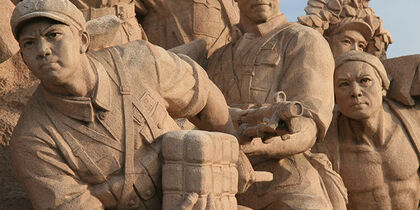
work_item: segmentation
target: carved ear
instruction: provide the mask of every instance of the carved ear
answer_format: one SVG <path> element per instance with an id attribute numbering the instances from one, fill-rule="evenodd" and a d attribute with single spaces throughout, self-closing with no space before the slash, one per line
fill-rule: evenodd
<path id="1" fill-rule="evenodd" d="M 81 53 L 86 53 L 90 43 L 90 36 L 86 31 L 82 31 L 80 32 L 81 34 L 80 33 L 81 42 L 80 53 L 83 54 Z"/>

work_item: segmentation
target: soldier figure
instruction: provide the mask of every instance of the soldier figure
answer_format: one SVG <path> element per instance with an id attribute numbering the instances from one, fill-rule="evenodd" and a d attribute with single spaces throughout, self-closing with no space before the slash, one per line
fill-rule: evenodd
<path id="1" fill-rule="evenodd" d="M 226 44 L 230 41 L 232 34 L 232 26 L 239 21 L 238 9 L 235 0 L 144 0 L 138 0 L 144 6 L 144 10 L 138 13 L 140 21 L 150 41 L 166 49 L 169 49 L 179 45 L 184 44 L 199 38 L 204 39 L 207 43 L 207 48 L 209 51 L 209 56 L 213 51 Z"/>
<path id="2" fill-rule="evenodd" d="M 328 41 L 332 50 L 334 57 L 338 57 L 341 53 L 353 50 L 364 51 L 386 60 L 386 51 L 389 45 L 393 42 L 392 37 L 388 31 L 383 28 L 383 23 L 380 17 L 376 15 L 373 8 L 369 7 L 369 0 L 346 0 L 342 1 L 330 0 L 308 0 L 308 6 L 305 8 L 306 14 L 298 17 L 299 23 L 313 28 L 322 34 Z"/>
<path id="3" fill-rule="evenodd" d="M 273 172 L 274 178 L 273 182 L 253 185 L 246 193 L 237 196 L 239 204 L 247 206 L 253 209 L 331 209 L 331 203 L 321 185 L 319 174 L 310 163 L 304 152 L 310 149 L 315 142 L 322 139 L 330 123 L 333 106 L 333 57 L 327 42 L 319 33 L 308 27 L 293 23 L 288 23 L 284 15 L 278 9 L 281 0 L 256 1 L 252 0 L 237 0 L 240 11 L 240 22 L 235 27 L 239 36 L 230 43 L 216 51 L 210 58 L 207 70 L 210 77 L 221 90 L 230 106 L 245 109 L 273 102 L 273 94 L 281 90 L 287 95 L 288 100 L 301 102 L 306 110 L 298 120 L 302 130 L 284 139 L 280 136 L 276 136 L 264 142 L 255 140 L 251 144 L 243 145 L 244 152 L 249 155 L 255 169 Z"/>
<path id="4" fill-rule="evenodd" d="M 209 79 L 202 68 L 186 56 L 179 56 L 144 41 L 137 41 L 99 51 L 86 53 L 89 43 L 89 35 L 85 30 L 85 20 L 82 13 L 68 0 L 24 0 L 17 5 L 12 17 L 11 23 L 14 36 L 18 40 L 24 61 L 41 83 L 26 107 L 15 129 L 11 143 L 11 160 L 18 178 L 23 182 L 35 209 L 91 209 L 116 208 L 157 209 L 161 208 L 161 195 L 160 136 L 166 132 L 179 129 L 171 117 L 182 117 L 191 118 L 205 129 L 234 134 L 226 103 L 221 93 Z"/>
<path id="5" fill-rule="evenodd" d="M 336 60 L 336 68 L 334 76 L 335 95 L 338 109 L 334 114 L 333 120 L 324 141 L 315 147 L 317 151 L 326 153 L 331 161 L 335 170 L 340 173 L 348 190 L 349 200 L 348 209 L 381 209 L 385 210 L 398 209 L 414 210 L 418 208 L 420 197 L 419 164 L 420 138 L 419 139 L 420 124 L 419 120 L 420 112 L 418 107 L 408 107 L 385 97 L 390 85 L 384 66 L 377 57 L 363 52 L 351 51 L 339 56 Z"/>
<path id="6" fill-rule="evenodd" d="M 102 17 L 108 15 L 114 15 L 118 17 L 121 21 L 121 25 L 118 30 L 114 39 L 115 40 L 110 40 L 109 46 L 117 46 L 131 41 L 140 40 L 147 40 L 143 30 L 141 26 L 138 22 L 136 18 L 136 0 L 74 0 L 70 0 L 75 6 L 81 10 L 86 21 Z"/>

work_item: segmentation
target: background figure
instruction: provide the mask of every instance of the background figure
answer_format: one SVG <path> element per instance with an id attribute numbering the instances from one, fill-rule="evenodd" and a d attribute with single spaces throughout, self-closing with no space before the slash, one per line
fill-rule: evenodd
<path id="1" fill-rule="evenodd" d="M 348 209 L 353 210 L 364 209 L 382 209 L 386 210 L 397 209 L 414 210 L 418 208 L 420 197 L 419 164 L 420 138 L 418 134 L 420 130 L 420 107 L 408 107 L 385 97 L 390 83 L 383 65 L 377 57 L 363 52 L 349 51 L 336 59 L 336 68 L 334 78 L 335 96 L 338 109 L 334 114 L 333 120 L 324 141 L 313 149 L 327 154 L 333 165 L 334 169 L 341 175 L 348 190 L 349 201 Z"/>
<path id="2" fill-rule="evenodd" d="M 139 0 L 138 5 L 143 5 L 143 10 L 139 9 L 137 15 L 149 39 L 149 41 L 166 49 L 172 48 L 199 38 L 204 39 L 207 43 L 207 47 L 210 55 L 217 49 L 230 41 L 232 34 L 232 26 L 238 22 L 239 18 L 237 4 L 232 0 Z"/>
<path id="3" fill-rule="evenodd" d="M 120 45 L 131 41 L 140 40 L 148 40 L 142 28 L 139 24 L 137 20 L 135 11 L 139 9 L 139 5 L 135 3 L 138 0 L 70 0 L 78 9 L 82 11 L 84 18 L 88 21 L 109 15 L 114 15 L 119 18 L 121 23 L 117 31 L 107 43 L 107 45 L 103 46 L 99 46 L 92 50 L 95 50 L 107 47 Z M 16 4 L 23 0 L 12 0 L 12 2 Z M 102 27 L 108 27 L 105 23 Z M 93 42 L 91 47 L 95 45 Z M 96 40 L 91 40 L 94 42 Z"/>
<path id="4" fill-rule="evenodd" d="M 393 42 L 391 35 L 383 27 L 382 20 L 375 13 L 373 9 L 369 7 L 369 0 L 328 0 L 324 1 L 320 0 L 308 0 L 308 6 L 304 9 L 307 15 L 299 16 L 298 19 L 299 23 L 313 28 L 320 32 L 328 41 L 335 57 L 339 56 L 343 52 L 351 50 L 358 50 L 365 51 L 386 60 L 386 52 L 388 45 Z"/>

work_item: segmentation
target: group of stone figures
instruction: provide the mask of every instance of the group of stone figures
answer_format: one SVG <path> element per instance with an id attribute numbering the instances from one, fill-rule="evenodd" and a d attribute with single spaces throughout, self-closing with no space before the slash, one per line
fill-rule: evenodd
<path id="1" fill-rule="evenodd" d="M 23 184 L 35 209 L 337 209 L 391 209 L 414 210 L 419 208 L 420 192 L 419 167 L 420 143 L 420 108 L 417 99 L 420 93 L 419 57 L 415 55 L 393 59 L 386 59 L 386 49 L 393 39 L 382 26 L 382 21 L 369 6 L 369 0 L 309 0 L 305 15 L 299 17 L 297 23 L 288 22 L 279 10 L 280 0 L 23 0 L 18 2 L 11 18 L 12 32 L 19 45 L 23 60 L 32 73 L 40 80 L 40 84 L 25 108 L 13 133 L 10 149 L 11 159 L 16 175 Z"/>

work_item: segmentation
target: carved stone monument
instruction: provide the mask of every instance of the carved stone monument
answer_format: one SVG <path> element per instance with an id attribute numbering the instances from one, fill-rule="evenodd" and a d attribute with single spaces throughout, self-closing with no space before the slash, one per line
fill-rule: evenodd
<path id="1" fill-rule="evenodd" d="M 220 47 L 226 44 L 231 40 L 233 32 L 231 27 L 239 21 L 239 15 L 237 5 L 235 0 L 145 0 L 138 1 L 143 5 L 144 10 L 139 11 L 139 19 L 147 35 L 150 42 L 159 45 L 166 49 L 172 48 L 199 38 L 205 40 L 210 54 Z"/>
<path id="2" fill-rule="evenodd" d="M 249 110 L 230 109 L 240 127 L 255 122 L 257 131 L 245 134 L 252 142 L 243 142 L 242 149 L 249 155 L 255 169 L 270 171 L 274 176 L 273 182 L 262 183 L 251 186 L 246 193 L 237 195 L 239 204 L 255 209 L 332 209 L 329 196 L 317 171 L 311 164 L 309 158 L 303 153 L 310 149 L 317 140 L 322 141 L 330 122 L 333 105 L 333 58 L 328 44 L 322 36 L 314 30 L 296 23 L 288 23 L 285 17 L 279 10 L 280 0 L 258 1 L 237 0 L 240 11 L 240 23 L 234 27 L 237 34 L 232 42 L 216 51 L 210 58 L 207 68 L 209 76 L 221 90 L 230 106 L 243 109 L 257 108 L 263 104 L 269 104 L 277 101 L 272 95 L 278 91 L 283 91 L 289 100 L 301 103 L 305 109 L 302 115 L 293 120 L 299 125 L 299 129 L 281 134 L 271 131 L 271 135 L 265 136 L 266 129 L 257 130 L 265 125 L 264 105 L 253 117 L 246 117 Z"/>
<path id="3" fill-rule="evenodd" d="M 340 173 L 348 190 L 349 201 L 348 209 L 417 209 L 419 205 L 420 193 L 419 169 L 420 141 L 418 134 L 420 130 L 420 123 L 419 119 L 420 113 L 419 107 L 408 107 L 385 97 L 390 83 L 383 65 L 378 58 L 366 53 L 354 51 L 350 51 L 337 58 L 334 78 L 335 94 L 338 110 L 334 113 L 334 117 L 324 142 L 317 146 L 318 151 L 326 153 L 331 161 L 335 170 Z"/>
<path id="4" fill-rule="evenodd" d="M 123 209 L 135 208 L 160 209 L 162 204 L 161 168 L 159 156 L 161 147 L 160 136 L 167 132 L 179 129 L 171 117 L 197 117 L 194 121 L 201 128 L 235 134 L 229 115 L 228 108 L 221 93 L 209 79 L 202 68 L 187 56 L 174 54 L 144 41 L 131 42 L 125 45 L 105 49 L 100 51 L 87 53 L 89 38 L 82 13 L 67 0 L 25 0 L 16 6 L 11 22 L 13 34 L 20 44 L 23 59 L 29 68 L 41 82 L 25 109 L 14 131 L 11 143 L 11 159 L 18 178 L 23 182 L 35 209 L 60 209 L 79 208 L 88 209 L 117 208 Z M 254 174 L 251 169 L 247 174 Z"/>
<path id="5" fill-rule="evenodd" d="M 382 20 L 375 13 L 373 8 L 369 7 L 369 0 L 309 0 L 308 5 L 305 9 L 306 15 L 298 17 L 299 23 L 313 28 L 320 32 L 329 42 L 335 58 L 342 53 L 351 50 L 358 50 L 368 52 L 385 60 L 387 47 L 394 41 L 388 31 L 383 28 Z"/>

